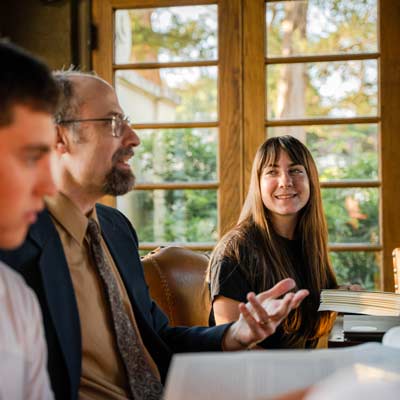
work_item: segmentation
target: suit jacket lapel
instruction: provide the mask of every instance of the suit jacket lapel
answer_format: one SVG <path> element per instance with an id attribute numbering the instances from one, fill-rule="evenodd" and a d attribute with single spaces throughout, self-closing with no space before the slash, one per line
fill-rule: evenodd
<path id="1" fill-rule="evenodd" d="M 81 369 L 81 341 L 79 315 L 71 278 L 60 239 L 47 210 L 39 215 L 39 221 L 30 229 L 30 237 L 39 245 L 42 250 L 39 262 L 39 267 L 50 313 L 70 375 L 71 384 L 73 388 L 77 388 L 79 384 Z"/>
<path id="2" fill-rule="evenodd" d="M 139 286 L 143 283 L 140 279 L 135 279 L 137 272 L 134 267 L 141 268 L 140 264 L 140 260 L 137 260 L 138 266 L 135 262 L 135 251 L 128 244 L 132 244 L 132 239 L 128 236 L 124 239 L 125 233 L 119 229 L 117 230 L 112 220 L 105 216 L 100 212 L 98 212 L 98 216 L 102 232 L 102 235 L 110 251 L 123 280 L 127 291 L 130 298 L 134 300 L 133 306 L 136 312 L 146 309 L 146 305 L 142 304 L 143 300 L 138 294 L 142 292 L 143 288 Z M 115 240 L 115 236 L 117 236 L 118 240 Z M 114 240 L 110 239 L 114 237 Z"/>
<path id="3" fill-rule="evenodd" d="M 166 345 L 154 329 L 153 317 L 151 313 L 152 305 L 149 304 L 149 300 L 147 289 L 145 285 L 141 262 L 137 251 L 133 248 L 135 241 L 129 229 L 122 224 L 115 224 L 113 218 L 118 218 L 109 212 L 103 212 L 97 207 L 97 213 L 101 228 L 103 237 L 109 249 L 124 282 L 125 287 L 128 293 L 135 316 L 138 327 L 144 343 L 157 365 L 163 380 L 165 379 L 171 357 L 170 349 Z M 162 321 L 166 324 L 166 316 Z"/>

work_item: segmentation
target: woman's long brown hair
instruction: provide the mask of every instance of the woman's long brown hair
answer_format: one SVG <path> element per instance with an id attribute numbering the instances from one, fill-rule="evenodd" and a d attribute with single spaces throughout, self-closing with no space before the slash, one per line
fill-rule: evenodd
<path id="1" fill-rule="evenodd" d="M 311 294 L 303 302 L 299 308 L 290 314 L 283 324 L 284 333 L 282 347 L 304 347 L 306 341 L 321 337 L 328 332 L 332 324 L 332 313 L 317 313 L 321 289 L 337 287 L 337 283 L 328 254 L 328 237 L 326 220 L 324 215 L 317 168 L 309 150 L 296 138 L 288 135 L 268 139 L 259 148 L 254 159 L 249 190 L 237 224 L 234 228 L 224 236 L 213 251 L 210 262 L 210 273 L 211 285 L 215 284 L 216 275 L 211 272 L 226 258 L 241 268 L 257 292 L 267 290 L 283 278 L 291 277 L 296 281 L 298 288 L 307 288 Z M 293 163 L 304 166 L 308 176 L 310 188 L 310 196 L 308 202 L 299 213 L 295 234 L 296 239 L 301 240 L 302 258 L 300 263 L 306 270 L 300 271 L 282 245 L 282 240 L 275 232 L 269 215 L 269 211 L 263 204 L 260 187 L 260 178 L 265 167 L 273 165 L 278 161 L 281 151 L 285 151 Z"/>

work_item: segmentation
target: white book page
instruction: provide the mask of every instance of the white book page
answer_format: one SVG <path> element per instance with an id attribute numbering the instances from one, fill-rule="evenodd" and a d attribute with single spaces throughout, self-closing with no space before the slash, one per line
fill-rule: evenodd
<path id="1" fill-rule="evenodd" d="M 164 397 L 165 400 L 178 400 L 215 399 L 246 400 L 248 392 L 248 385 L 250 381 L 248 374 L 248 367 L 246 362 L 247 352 L 241 352 L 239 353 L 203 353 L 183 354 L 174 356 L 169 372 Z"/>
<path id="2" fill-rule="evenodd" d="M 386 400 L 399 400 L 400 386 L 400 374 L 395 372 L 389 372 L 380 368 L 372 367 L 361 364 L 356 364 L 342 369 L 315 385 L 305 398 L 308 400 L 352 400 L 356 399 L 369 400 L 375 400 L 379 399 Z"/>
<path id="3" fill-rule="evenodd" d="M 383 346 L 377 343 L 370 343 L 347 348 L 320 350 L 274 350 L 233 353 L 214 353 L 177 355 L 174 359 L 167 382 L 165 394 L 165 400 L 179 400 L 183 399 L 200 400 L 207 398 L 217 398 L 223 400 L 254 400 L 269 399 L 286 392 L 307 387 L 330 375 L 339 369 L 357 363 L 384 368 L 393 371 L 400 372 L 400 350 Z"/>

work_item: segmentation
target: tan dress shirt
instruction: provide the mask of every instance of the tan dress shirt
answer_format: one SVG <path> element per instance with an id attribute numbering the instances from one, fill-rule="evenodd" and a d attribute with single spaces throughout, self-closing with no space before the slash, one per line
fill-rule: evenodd
<path id="1" fill-rule="evenodd" d="M 118 350 L 109 306 L 100 277 L 90 255 L 86 233 L 89 217 L 98 221 L 95 208 L 87 217 L 62 193 L 46 200 L 47 206 L 51 214 L 62 243 L 72 279 L 80 317 L 82 344 L 82 370 L 79 394 L 80 399 L 114 399 L 119 400 L 128 399 L 128 383 L 123 363 Z M 136 322 L 126 289 L 104 240 L 102 240 L 102 246 L 115 276 L 122 296 L 123 302 L 134 327 L 136 327 Z M 159 377 L 157 367 L 146 349 L 146 355 L 155 373 Z"/>

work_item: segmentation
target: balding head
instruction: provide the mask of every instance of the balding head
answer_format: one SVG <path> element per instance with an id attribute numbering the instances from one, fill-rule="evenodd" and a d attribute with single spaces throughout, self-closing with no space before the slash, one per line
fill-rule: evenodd
<path id="1" fill-rule="evenodd" d="M 60 104 L 55 116 L 56 122 L 68 121 L 70 120 L 79 119 L 81 109 L 88 100 L 88 96 L 93 93 L 94 89 L 98 86 L 106 85 L 111 87 L 106 81 L 92 74 L 75 71 L 59 71 L 54 73 L 54 76 L 61 90 L 61 99 Z"/>
<path id="2" fill-rule="evenodd" d="M 53 74 L 60 89 L 61 95 L 60 103 L 55 115 L 55 119 L 58 124 L 62 124 L 67 122 L 81 119 L 83 111 L 91 105 L 100 91 L 110 91 L 114 93 L 114 88 L 101 78 L 93 74 L 70 70 L 66 71 L 58 71 Z M 83 135 L 79 125 L 73 123 L 69 125 L 70 130 L 74 135 L 74 139 L 78 142 L 83 141 Z"/>

